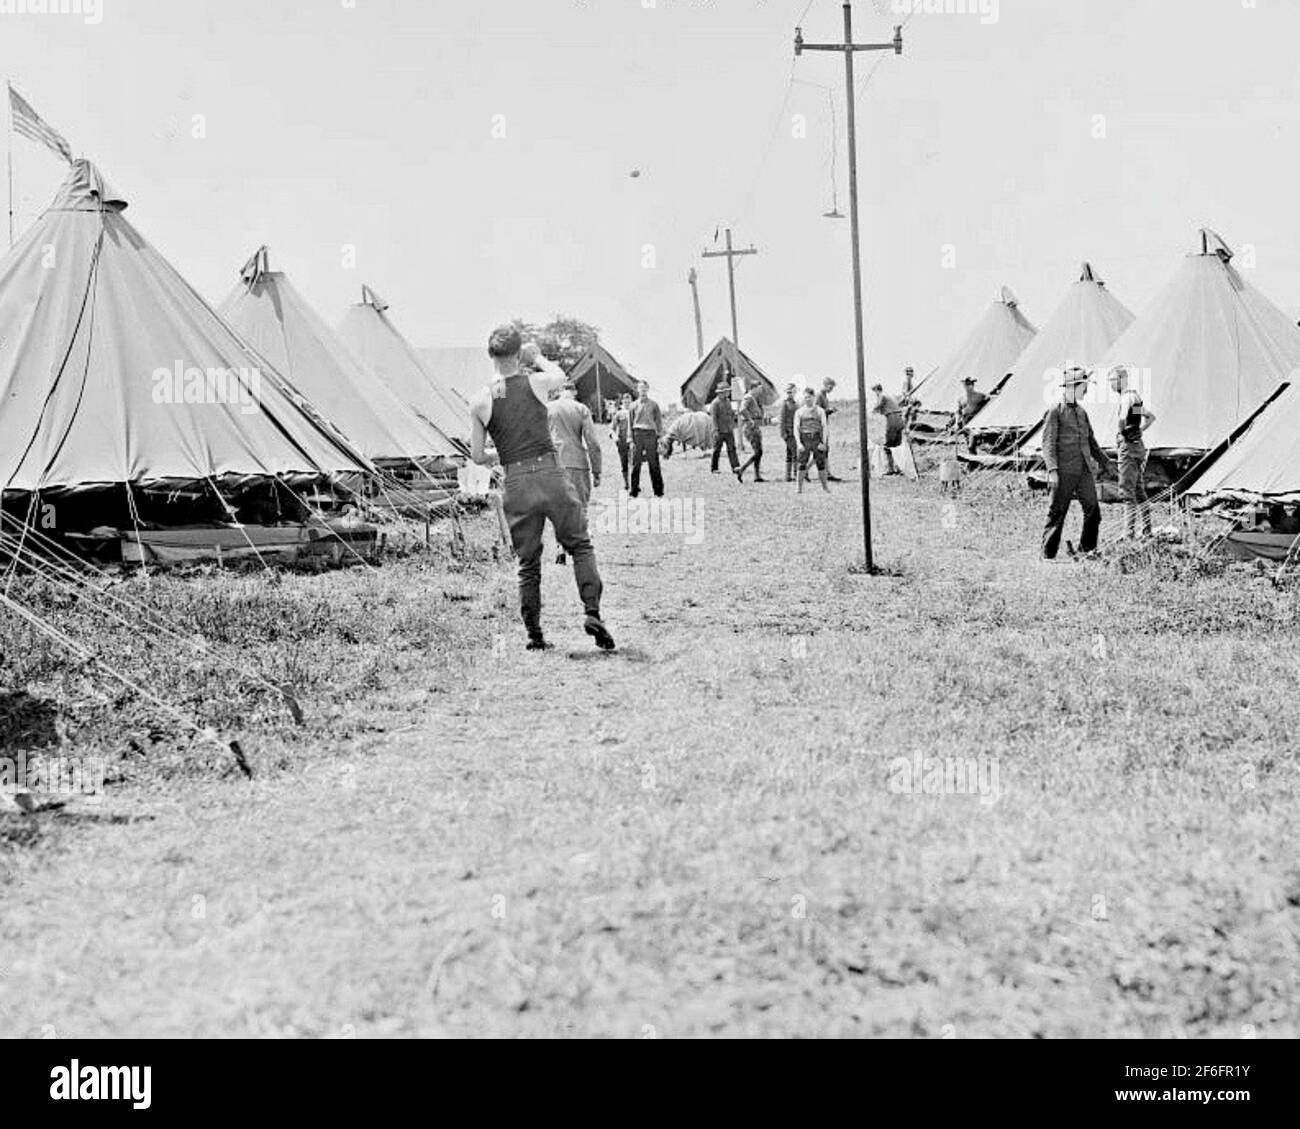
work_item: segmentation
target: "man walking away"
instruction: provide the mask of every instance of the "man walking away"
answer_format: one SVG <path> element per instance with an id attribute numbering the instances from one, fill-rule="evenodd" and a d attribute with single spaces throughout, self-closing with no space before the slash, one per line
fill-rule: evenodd
<path id="1" fill-rule="evenodd" d="M 1051 498 L 1042 541 L 1042 555 L 1045 560 L 1055 560 L 1071 500 L 1077 498 L 1083 510 L 1083 527 L 1080 540 L 1080 551 L 1086 553 L 1096 549 L 1101 518 L 1093 470 L 1088 461 L 1089 454 L 1104 468 L 1109 468 L 1110 462 L 1096 440 L 1087 414 L 1077 401 L 1086 391 L 1089 376 L 1078 366 L 1069 366 L 1064 371 L 1061 383 L 1061 401 L 1045 414 L 1042 450 L 1049 478 Z"/>
<path id="2" fill-rule="evenodd" d="M 802 493 L 804 483 L 807 479 L 807 469 L 810 459 L 815 463 L 823 490 L 829 492 L 826 451 L 827 447 L 827 428 L 826 413 L 817 403 L 817 398 L 812 388 L 806 388 L 804 394 L 804 405 L 796 412 L 795 427 L 799 445 L 797 493 Z"/>
<path id="3" fill-rule="evenodd" d="M 722 381 L 714 388 L 714 397 L 708 408 L 714 426 L 715 436 L 711 465 L 711 473 L 718 473 L 720 454 L 724 445 L 727 450 L 730 467 L 733 474 L 737 474 L 739 469 L 735 438 L 735 420 L 730 398 L 730 384 Z"/>
<path id="4" fill-rule="evenodd" d="M 614 440 L 619 454 L 624 489 L 628 490 L 630 485 L 629 476 L 630 458 L 632 438 L 631 419 L 631 396 L 627 392 L 621 396 L 617 410 L 612 414 L 611 429 L 611 436 Z"/>
<path id="5" fill-rule="evenodd" d="M 1149 504 L 1145 481 L 1145 474 L 1148 452 L 1142 436 L 1157 417 L 1145 406 L 1140 394 L 1129 386 L 1129 371 L 1124 365 L 1117 365 L 1110 372 L 1111 389 L 1118 395 L 1118 424 L 1117 443 L 1119 484 L 1125 500 L 1125 535 L 1130 539 L 1138 537 L 1139 510 L 1143 536 L 1150 537 L 1152 530 Z"/>
<path id="6" fill-rule="evenodd" d="M 582 525 L 584 530 L 589 530 L 588 507 L 593 488 L 600 486 L 602 457 L 592 415 L 588 407 L 576 400 L 576 389 L 572 381 L 566 381 L 559 397 L 548 404 L 548 424 L 561 466 L 572 484 L 582 506 Z M 562 547 L 557 556 L 557 564 L 565 564 L 565 554 Z"/>
<path id="7" fill-rule="evenodd" d="M 816 406 L 822 411 L 824 418 L 824 447 L 826 467 L 826 477 L 828 481 L 835 482 L 843 481 L 829 471 L 829 454 L 830 448 L 829 425 L 829 418 L 838 410 L 831 405 L 830 395 L 836 387 L 836 383 L 833 378 L 828 377 L 823 380 L 821 391 L 816 396 Z"/>
<path id="8" fill-rule="evenodd" d="M 476 396 L 471 405 L 471 457 L 477 465 L 487 464 L 486 439 L 490 435 L 505 474 L 503 509 L 518 563 L 521 614 L 528 636 L 528 650 L 548 649 L 540 624 L 542 535 L 547 518 L 551 521 L 560 544 L 572 559 L 575 580 L 585 612 L 584 629 L 602 650 L 612 650 L 616 644 L 599 614 L 603 588 L 596 557 L 583 516 L 582 504 L 558 461 L 548 422 L 547 400 L 551 391 L 565 384 L 564 372 L 543 358 L 535 344 L 522 345 L 520 332 L 508 324 L 492 332 L 487 349 L 497 371 L 493 382 Z M 520 360 L 541 371 L 521 372 Z"/>
<path id="9" fill-rule="evenodd" d="M 659 450 L 659 439 L 663 429 L 660 406 L 648 396 L 648 382 L 640 381 L 637 386 L 638 396 L 631 409 L 631 422 L 633 442 L 633 458 L 630 496 L 639 497 L 641 467 L 643 462 L 648 462 L 652 489 L 655 497 L 662 497 L 664 493 Z"/>
<path id="10" fill-rule="evenodd" d="M 901 474 L 893 458 L 893 450 L 901 445 L 904 427 L 904 412 L 898 401 L 884 392 L 881 384 L 877 383 L 871 389 L 875 396 L 872 411 L 885 416 L 886 430 L 884 446 L 886 465 L 886 475 Z"/>
<path id="11" fill-rule="evenodd" d="M 786 456 L 786 467 L 785 482 L 795 481 L 798 459 L 798 444 L 795 432 L 794 422 L 799 406 L 795 398 L 796 386 L 792 383 L 785 387 L 785 396 L 780 407 L 780 435 L 785 444 Z"/>
<path id="12" fill-rule="evenodd" d="M 759 395 L 759 382 L 752 378 L 741 405 L 741 416 L 744 436 L 750 447 L 752 453 L 750 457 L 736 472 L 738 480 L 742 482 L 745 470 L 752 464 L 754 468 L 754 483 L 761 483 L 767 481 L 761 477 L 761 462 L 763 454 L 762 428 L 764 411 Z"/>

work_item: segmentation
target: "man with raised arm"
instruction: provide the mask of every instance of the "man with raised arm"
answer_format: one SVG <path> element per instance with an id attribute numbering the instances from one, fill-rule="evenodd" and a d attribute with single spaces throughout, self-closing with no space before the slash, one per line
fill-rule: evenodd
<path id="1" fill-rule="evenodd" d="M 549 649 L 540 623 L 542 534 L 546 520 L 551 520 L 557 540 L 570 557 L 585 616 L 584 629 L 602 650 L 612 650 L 616 644 L 601 617 L 600 606 L 603 587 L 580 500 L 558 460 L 549 425 L 547 405 L 551 391 L 563 387 L 566 377 L 559 367 L 545 360 L 535 343 L 523 344 L 519 330 L 509 324 L 492 331 L 487 349 L 496 371 L 492 383 L 478 394 L 471 403 L 471 458 L 480 465 L 487 463 L 486 440 L 490 435 L 505 473 L 503 507 L 518 565 L 520 604 L 530 650 Z M 538 371 L 522 371 L 521 361 Z"/>

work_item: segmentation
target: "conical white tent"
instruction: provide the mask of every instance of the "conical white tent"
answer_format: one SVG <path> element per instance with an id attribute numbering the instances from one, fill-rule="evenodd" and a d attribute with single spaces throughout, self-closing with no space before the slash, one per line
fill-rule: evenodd
<path id="1" fill-rule="evenodd" d="M 375 470 L 364 456 L 297 405 L 279 381 L 123 215 L 126 204 L 89 161 L 78 160 L 52 204 L 0 264 L 0 489 L 25 491 L 163 480 L 215 480 L 225 476 L 286 476 Z"/>
<path id="2" fill-rule="evenodd" d="M 462 443 L 468 442 L 470 431 L 468 406 L 451 391 L 440 386 L 423 366 L 416 350 L 396 329 L 386 315 L 388 305 L 367 286 L 362 286 L 362 302 L 351 306 L 339 325 L 339 335 L 352 354 L 374 373 L 401 401 L 445 435 Z"/>
<path id="3" fill-rule="evenodd" d="M 974 377 L 978 391 L 988 392 L 1010 371 L 1035 335 L 1036 329 L 1020 311 L 1016 297 L 1008 288 L 1003 287 L 997 300 L 993 302 L 972 330 L 951 355 L 917 387 L 915 396 L 922 409 L 929 412 L 953 413 L 962 391 L 962 383 L 966 377 Z"/>
<path id="4" fill-rule="evenodd" d="M 1168 284 L 1104 355 L 1097 367 L 1098 377 L 1084 401 L 1099 441 L 1106 447 L 1114 447 L 1117 427 L 1115 399 L 1106 384 L 1105 373 L 1116 364 L 1125 365 L 1156 420 L 1143 437 L 1150 451 L 1189 452 L 1212 450 L 1244 422 L 1300 367 L 1300 328 L 1231 265 L 1232 252 L 1214 232 L 1203 229 L 1200 252 L 1187 256 Z M 1024 446 L 1026 453 L 1040 448 L 1039 437 L 1033 434 Z"/>
<path id="5" fill-rule="evenodd" d="M 975 417 L 970 427 L 975 433 L 1026 430 L 1038 424 L 1059 395 L 1059 380 L 1061 369 L 1069 360 L 1087 367 L 1094 366 L 1126 328 L 1134 321 L 1134 315 L 1106 289 L 1104 282 L 1096 276 L 1088 262 L 1083 264 L 1079 279 L 1071 285 L 1064 299 L 1017 359 L 1004 386 Z"/>
<path id="6" fill-rule="evenodd" d="M 1293 382 L 1275 401 L 1267 406 L 1249 428 L 1187 491 L 1194 495 L 1215 495 L 1250 500 L 1265 500 L 1292 503 L 1300 502 L 1300 383 Z"/>
<path id="7" fill-rule="evenodd" d="M 324 417 L 371 460 L 411 460 L 458 453 L 451 440 L 404 405 L 373 372 L 352 357 L 343 343 L 296 290 L 283 272 L 270 271 L 267 249 L 262 246 L 242 269 L 240 281 L 218 310 L 230 325 Z"/>

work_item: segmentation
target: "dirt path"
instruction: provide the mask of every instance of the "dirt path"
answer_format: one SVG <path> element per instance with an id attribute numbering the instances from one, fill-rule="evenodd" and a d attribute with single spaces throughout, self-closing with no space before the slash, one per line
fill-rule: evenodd
<path id="1" fill-rule="evenodd" d="M 543 657 L 524 653 L 512 610 L 492 621 L 458 688 L 428 695 L 425 723 L 319 762 L 304 774 L 266 775 L 251 784 L 215 783 L 174 796 L 132 795 L 116 802 L 148 822 L 97 822 L 5 895 L 0 1027 L 14 1035 L 300 1035 L 840 1033 L 945 1034 L 1136 1033 L 1183 1021 L 1174 980 L 1140 969 L 1176 1002 L 1152 1009 L 1150 992 L 1130 1003 L 1113 972 L 1152 923 L 1098 921 L 1097 898 L 1146 900 L 1155 916 L 1186 879 L 1177 835 L 1204 826 L 1203 812 L 1158 809 L 1168 848 L 1150 846 L 1150 812 L 1116 812 L 1106 828 L 1096 821 L 1096 796 L 1076 797 L 1064 783 L 1075 762 L 1057 754 L 1036 783 L 991 808 L 966 795 L 937 806 L 890 794 L 882 766 L 896 756 L 1036 748 L 1042 732 L 1019 734 L 994 710 L 964 709 L 972 701 L 1032 691 L 988 684 L 993 675 L 959 640 L 980 638 L 1013 668 L 1041 658 L 1022 647 L 1068 577 L 1041 573 L 1028 542 L 991 555 L 971 518 L 944 534 L 945 561 L 914 532 L 939 518 L 938 502 L 907 483 L 882 484 L 877 529 L 882 558 L 905 564 L 906 578 L 865 581 L 846 571 L 858 535 L 856 482 L 796 499 L 785 483 L 742 487 L 689 454 L 666 465 L 670 494 L 704 507 L 699 543 L 679 533 L 597 532 L 617 655 L 597 655 L 580 633 L 570 572 L 545 566 L 546 623 L 559 649 Z M 1291 974 L 1210 1016 L 1208 1030 L 1236 1026 L 1247 1013 L 1262 1025 Z M 1224 827 L 1219 861 L 1201 883 L 1230 885 L 1250 849 Z M 1017 705 L 1037 726 L 1060 726 L 1059 713 L 1028 700 Z M 1096 719 L 1091 737 L 1119 756 L 1107 719 Z M 1281 933 L 1265 945 L 1270 962 L 1294 944 Z M 953 638 L 960 644 L 942 661 L 934 650 Z M 905 690 L 923 682 L 924 710 Z M 1146 851 L 1139 876 L 1130 851 Z"/>
<path id="2" fill-rule="evenodd" d="M 813 610 L 773 612 L 782 576 L 760 518 L 785 485 L 739 487 L 727 474 L 712 477 L 692 453 L 666 464 L 674 497 L 689 482 L 688 518 L 704 509 L 697 545 L 694 532 L 598 533 L 610 623 L 623 647 L 615 656 L 598 655 L 578 630 L 570 571 L 547 564 L 545 579 L 547 625 L 559 648 L 544 658 L 524 653 L 512 615 L 493 626 L 459 690 L 434 700 L 423 727 L 386 738 L 350 763 L 331 762 L 306 776 L 210 787 L 170 800 L 135 796 L 104 811 L 131 811 L 131 823 L 102 822 L 74 839 L 52 868 L 31 873 L 5 911 L 4 1026 L 13 1035 L 52 1029 L 60 1035 L 436 1032 L 449 999 L 472 1011 L 479 991 L 521 1007 L 538 972 L 511 952 L 511 926 L 526 931 L 515 947 L 535 960 L 525 934 L 559 877 L 576 923 L 602 914 L 599 874 L 613 854 L 650 850 L 651 844 L 620 833 L 632 810 L 681 786 L 669 765 L 752 727 L 753 700 L 743 689 L 751 630 L 814 628 Z M 846 496 L 828 497 L 808 496 L 807 513 L 851 512 Z M 672 800 L 665 800 L 656 834 L 670 835 Z M 702 698 L 713 708 L 688 721 Z"/>

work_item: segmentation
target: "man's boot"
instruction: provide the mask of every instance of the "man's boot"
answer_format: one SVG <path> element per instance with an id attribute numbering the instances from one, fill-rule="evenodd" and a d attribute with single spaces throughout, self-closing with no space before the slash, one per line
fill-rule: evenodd
<path id="1" fill-rule="evenodd" d="M 761 475 L 761 456 L 755 456 L 752 460 L 754 468 L 754 482 L 757 483 L 765 482 Z"/>
<path id="2" fill-rule="evenodd" d="M 829 492 L 828 479 L 828 472 L 822 469 L 819 473 L 819 478 L 824 491 Z"/>

